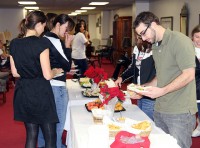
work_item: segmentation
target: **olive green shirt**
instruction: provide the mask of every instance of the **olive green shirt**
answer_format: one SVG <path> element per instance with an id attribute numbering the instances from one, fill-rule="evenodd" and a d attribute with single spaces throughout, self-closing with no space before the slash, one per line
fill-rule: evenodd
<path id="1" fill-rule="evenodd" d="M 190 38 L 179 32 L 173 31 L 166 29 L 163 38 L 161 45 L 159 46 L 155 44 L 152 46 L 153 52 L 153 57 L 155 61 L 156 73 L 157 79 L 157 83 L 158 87 L 162 88 L 170 83 L 180 75 L 184 69 L 195 67 L 195 49 L 192 42 Z M 195 80 L 194 80 L 188 84 L 184 87 L 176 91 L 167 94 L 156 99 L 155 110 L 155 111 L 168 114 L 176 114 L 189 113 L 194 114 L 197 112 L 196 93 L 196 87 Z"/>

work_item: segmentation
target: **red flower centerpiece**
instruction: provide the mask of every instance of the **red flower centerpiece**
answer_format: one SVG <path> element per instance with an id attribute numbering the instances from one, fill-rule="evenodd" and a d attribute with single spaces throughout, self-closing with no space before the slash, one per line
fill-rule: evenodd
<path id="1" fill-rule="evenodd" d="M 107 74 L 104 70 L 104 69 L 97 67 L 95 68 L 91 66 L 86 70 L 87 71 L 83 74 L 89 78 L 90 78 L 95 82 L 93 83 L 97 83 L 97 84 L 101 81 L 107 80 L 108 79 L 108 75 Z"/>
<path id="2" fill-rule="evenodd" d="M 105 87 L 100 88 L 100 93 L 103 97 L 104 98 L 101 105 L 103 106 L 105 104 L 107 105 L 110 100 L 116 97 L 118 98 L 118 100 L 122 102 L 125 101 L 124 93 L 117 87 L 113 87 L 109 88 L 108 85 L 103 86 Z"/>

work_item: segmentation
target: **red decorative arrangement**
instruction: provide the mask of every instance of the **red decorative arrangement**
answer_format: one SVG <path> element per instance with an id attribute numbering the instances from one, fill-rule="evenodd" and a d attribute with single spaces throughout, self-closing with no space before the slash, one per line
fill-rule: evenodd
<path id="1" fill-rule="evenodd" d="M 91 66 L 86 70 L 87 71 L 83 74 L 89 78 L 93 79 L 94 83 L 98 83 L 97 84 L 101 81 L 107 80 L 108 79 L 108 75 L 107 74 L 104 70 L 104 69 L 97 67 L 95 68 Z"/>
<path id="2" fill-rule="evenodd" d="M 114 87 L 108 88 L 108 85 L 103 86 L 105 87 L 100 88 L 100 94 L 104 97 L 104 101 L 102 103 L 102 107 L 104 104 L 108 104 L 108 103 L 112 98 L 116 97 L 120 100 L 119 101 L 123 102 L 125 99 L 124 94 L 118 87 Z"/>

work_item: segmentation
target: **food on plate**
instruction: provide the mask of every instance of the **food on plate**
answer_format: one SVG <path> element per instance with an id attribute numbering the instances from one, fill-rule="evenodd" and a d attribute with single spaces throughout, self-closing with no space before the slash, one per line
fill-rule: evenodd
<path id="1" fill-rule="evenodd" d="M 92 110 L 94 108 L 106 109 L 104 108 L 106 107 L 102 106 L 102 103 L 100 99 L 97 99 L 91 102 L 88 102 L 86 105 L 88 110 Z M 120 111 L 124 109 L 122 105 L 122 102 L 117 102 L 115 106 L 115 111 Z"/>
<path id="2" fill-rule="evenodd" d="M 85 89 L 87 90 L 83 91 L 83 95 L 86 96 L 90 97 L 93 96 L 97 96 L 98 97 L 100 92 L 100 88 L 97 88 L 93 90 L 91 89 Z"/>
<path id="3" fill-rule="evenodd" d="M 125 122 L 126 117 L 125 119 L 125 117 L 121 117 L 117 118 L 117 121 L 120 122 Z"/>
<path id="4" fill-rule="evenodd" d="M 100 99 L 97 99 L 91 102 L 89 102 L 85 105 L 87 105 L 88 110 L 91 110 L 95 108 L 100 108 L 101 103 Z"/>
<path id="5" fill-rule="evenodd" d="M 100 81 L 98 85 L 99 85 L 100 88 L 105 86 L 106 84 L 106 82 L 104 81 Z"/>
<path id="6" fill-rule="evenodd" d="M 87 83 L 83 83 L 82 86 L 85 87 L 91 87 L 93 85 L 89 82 Z"/>
<path id="7" fill-rule="evenodd" d="M 123 109 L 122 102 L 117 102 L 115 106 L 115 111 L 119 111 Z"/>
<path id="8" fill-rule="evenodd" d="M 113 124 L 108 124 L 109 131 L 110 130 L 120 130 L 122 128 L 120 126 Z"/>
<path id="9" fill-rule="evenodd" d="M 84 78 L 80 78 L 79 81 L 80 85 L 86 87 L 91 87 L 90 78 L 86 78 L 88 77 Z"/>
<path id="10" fill-rule="evenodd" d="M 90 82 L 90 78 L 84 77 L 86 78 L 80 78 L 80 80 L 78 80 L 82 83 L 85 83 Z"/>
<path id="11" fill-rule="evenodd" d="M 132 125 L 132 129 L 133 128 L 140 130 L 145 130 L 151 126 L 150 122 L 148 121 L 142 121 L 142 122 L 135 124 Z"/>
<path id="12" fill-rule="evenodd" d="M 143 92 L 141 91 L 146 91 L 146 89 L 144 89 L 148 87 L 143 87 L 144 86 L 133 84 L 134 83 L 130 84 L 127 86 L 127 91 L 131 96 L 135 94 L 136 93 Z"/>

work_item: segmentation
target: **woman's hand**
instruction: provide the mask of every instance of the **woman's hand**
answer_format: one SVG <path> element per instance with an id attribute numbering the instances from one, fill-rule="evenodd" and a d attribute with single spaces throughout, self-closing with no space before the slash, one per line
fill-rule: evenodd
<path id="1" fill-rule="evenodd" d="M 122 77 L 117 77 L 119 78 L 115 81 L 115 85 L 120 87 L 121 89 Z"/>
<path id="2" fill-rule="evenodd" d="M 71 44 L 74 38 L 74 35 L 68 34 L 70 33 L 65 33 L 65 44 L 66 48 L 71 48 Z"/>

